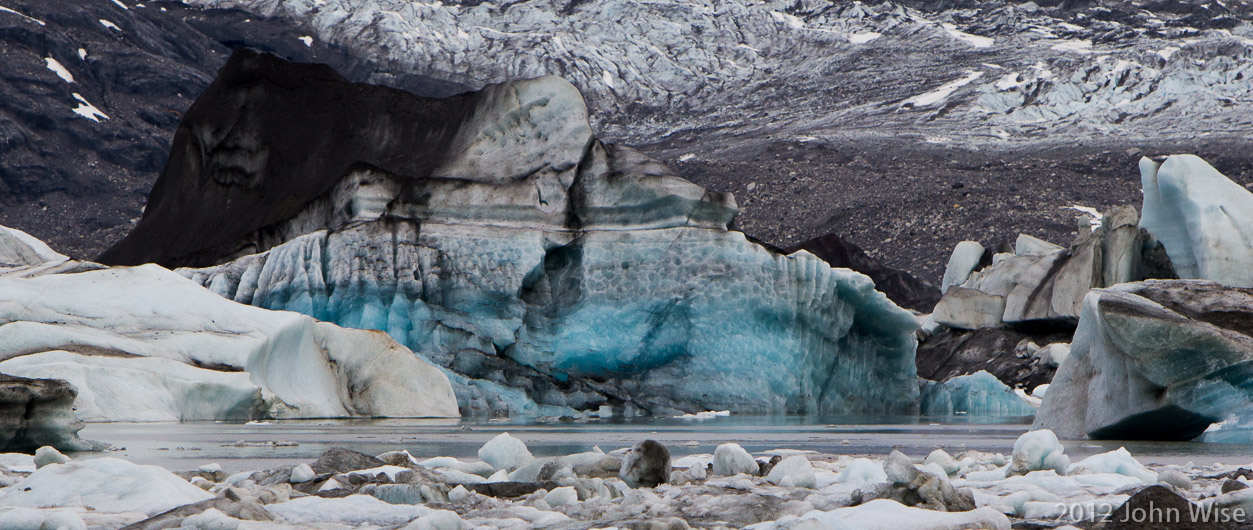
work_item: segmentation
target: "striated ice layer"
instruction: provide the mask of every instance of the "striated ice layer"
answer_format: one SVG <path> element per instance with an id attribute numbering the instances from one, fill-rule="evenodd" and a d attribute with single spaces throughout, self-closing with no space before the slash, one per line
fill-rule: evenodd
<path id="1" fill-rule="evenodd" d="M 535 405 L 507 392 L 517 371 L 555 378 L 551 391 L 570 378 L 593 380 L 600 393 L 631 397 L 637 404 L 686 410 L 714 408 L 758 412 L 911 412 L 914 403 L 913 318 L 886 299 L 865 276 L 845 269 L 833 269 L 806 252 L 785 257 L 747 241 L 741 233 L 694 228 L 674 228 L 640 231 L 589 231 L 560 246 L 542 231 L 526 229 L 479 229 L 447 225 L 395 224 L 366 224 L 341 231 L 310 233 L 264 253 L 219 268 L 184 272 L 226 297 L 265 308 L 296 311 L 343 326 L 384 330 L 410 348 L 454 372 L 473 376 L 453 379 L 464 407 L 544 414 L 545 405 L 587 408 L 598 396 L 527 393 Z M 483 366 L 498 364 L 500 356 L 518 364 L 493 380 Z"/>

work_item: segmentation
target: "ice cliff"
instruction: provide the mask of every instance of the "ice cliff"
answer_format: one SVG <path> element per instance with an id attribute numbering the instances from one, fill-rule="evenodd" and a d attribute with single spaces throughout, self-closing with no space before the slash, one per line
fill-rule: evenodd
<path id="1" fill-rule="evenodd" d="M 170 162 L 153 190 L 147 211 L 133 233 L 103 256 L 107 262 L 182 265 L 181 273 L 225 297 L 255 306 L 296 311 L 343 326 L 383 330 L 448 371 L 463 411 L 540 415 L 609 405 L 647 412 L 716 409 L 761 412 L 916 412 L 918 399 L 914 358 L 916 320 L 879 293 L 866 275 L 832 267 L 805 251 L 784 255 L 756 244 L 732 228 L 737 208 L 731 195 L 707 191 L 675 176 L 666 166 L 629 148 L 601 143 L 592 134 L 582 96 L 568 82 L 552 77 L 503 84 L 445 99 L 424 99 L 401 91 L 347 82 L 326 67 L 288 63 L 273 57 L 238 51 L 187 114 L 176 136 Z"/>

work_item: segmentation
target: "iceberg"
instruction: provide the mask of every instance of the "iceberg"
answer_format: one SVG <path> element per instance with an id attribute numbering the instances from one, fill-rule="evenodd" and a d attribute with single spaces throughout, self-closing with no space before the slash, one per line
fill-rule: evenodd
<path id="1" fill-rule="evenodd" d="M 156 265 L 118 268 L 65 260 L 42 253 L 43 257 L 0 272 L 0 373 L 27 378 L 69 381 L 75 417 L 88 421 L 165 421 L 251 419 L 259 417 L 454 417 L 458 416 L 451 385 L 442 372 L 381 332 L 340 328 L 296 313 L 271 311 L 228 301 L 173 272 Z M 8 255 L 21 254 L 30 241 L 11 237 L 7 249 L 20 248 Z M 59 417 L 49 411 L 47 422 Z"/>
<path id="2" fill-rule="evenodd" d="M 561 78 L 549 77 L 488 86 L 481 91 L 438 101 L 348 82 L 320 66 L 295 64 L 239 50 L 185 118 L 170 160 L 135 231 L 101 258 L 109 263 L 163 263 L 227 299 L 268 309 L 298 312 L 345 327 L 380 330 L 447 371 L 463 412 L 526 415 L 565 414 L 611 405 L 628 413 L 666 413 L 711 410 L 769 413 L 916 413 L 915 318 L 876 290 L 869 277 L 829 265 L 805 250 L 783 255 L 731 229 L 738 208 L 729 194 L 711 192 L 675 176 L 668 167 L 628 147 L 605 144 L 593 138 L 582 94 Z M 323 100 L 352 92 L 365 107 L 310 116 L 298 102 Z M 305 136 L 301 143 L 238 117 L 256 108 Z M 332 131 L 356 131 L 390 141 L 330 145 Z M 295 90 L 253 89 L 258 75 L 287 86 L 286 76 L 308 76 Z M 310 157 L 279 165 L 273 157 L 289 149 Z M 254 145 L 245 153 L 229 146 Z"/>
<path id="3" fill-rule="evenodd" d="M 1196 155 L 1173 155 L 1160 164 L 1146 158 L 1141 158 L 1140 167 L 1144 198 L 1140 226 L 1156 237 L 1164 247 L 1179 278 L 1209 280 L 1229 286 L 1253 287 L 1253 269 L 1247 265 L 1253 261 L 1253 193 L 1224 176 Z"/>
<path id="4" fill-rule="evenodd" d="M 1063 438 L 1084 437 L 1118 439 L 1188 440 L 1201 435 L 1212 422 L 1253 417 L 1253 339 L 1247 334 L 1253 319 L 1253 289 L 1231 288 L 1200 280 L 1175 280 L 1130 283 L 1092 291 L 1085 299 L 1083 312 L 1070 351 L 1045 394 L 1034 428 L 1050 428 Z"/>
<path id="5" fill-rule="evenodd" d="M 974 416 L 1029 416 L 1035 414 L 1036 409 L 993 375 L 985 371 L 981 370 L 973 374 L 954 377 L 942 383 L 927 382 L 921 397 L 921 411 L 924 416 L 946 416 L 956 414 L 964 414 Z"/>

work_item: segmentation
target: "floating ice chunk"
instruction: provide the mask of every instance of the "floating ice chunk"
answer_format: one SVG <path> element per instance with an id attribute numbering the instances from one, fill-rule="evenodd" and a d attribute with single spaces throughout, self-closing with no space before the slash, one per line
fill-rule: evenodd
<path id="1" fill-rule="evenodd" d="M 106 28 L 115 30 L 120 32 L 122 29 L 112 22 L 108 20 L 104 19 L 99 19 L 100 24 Z"/>
<path id="2" fill-rule="evenodd" d="M 52 57 L 45 58 L 47 68 L 67 83 L 75 83 L 74 77 L 62 64 Z"/>
<path id="3" fill-rule="evenodd" d="M 729 443 L 720 445 L 715 449 L 713 467 L 713 474 L 728 476 L 743 473 L 756 474 L 759 470 L 759 466 L 754 458 L 738 444 Z"/>
<path id="4" fill-rule="evenodd" d="M 924 465 L 936 464 L 946 475 L 955 475 L 961 468 L 961 464 L 945 451 L 941 449 L 936 449 L 930 453 L 924 461 Z"/>
<path id="5" fill-rule="evenodd" d="M 84 508 L 104 513 L 136 512 L 151 516 L 175 507 L 211 498 L 210 494 L 158 466 L 138 465 L 120 459 L 106 457 L 44 466 L 10 488 L 0 498 L 0 506 L 55 508 L 60 507 Z"/>
<path id="6" fill-rule="evenodd" d="M 1193 489 L 1194 485 L 1191 479 L 1183 472 L 1176 468 L 1170 467 L 1158 473 L 1157 480 L 1160 483 L 1171 485 L 1183 491 L 1189 491 Z"/>
<path id="7" fill-rule="evenodd" d="M 730 415 L 730 411 L 724 410 L 722 411 L 706 411 L 693 414 L 685 414 L 677 416 L 673 418 L 684 420 L 706 420 L 718 417 L 725 417 Z"/>
<path id="8" fill-rule="evenodd" d="M 73 97 L 79 102 L 79 106 L 72 110 L 75 114 L 87 119 L 97 122 L 101 122 L 99 118 L 110 119 L 109 116 L 93 105 L 78 93 L 74 93 Z"/>
<path id="9" fill-rule="evenodd" d="M 69 462 L 69 458 L 54 448 L 49 446 L 45 446 L 37 449 L 34 456 L 34 464 L 37 469 L 48 465 L 57 464 L 63 464 Z"/>
<path id="10" fill-rule="evenodd" d="M 485 462 L 464 462 L 452 457 L 434 457 L 417 463 L 422 466 L 428 468 L 449 468 L 466 473 L 483 476 L 485 477 L 490 476 L 496 472 L 496 468 Z"/>
<path id="11" fill-rule="evenodd" d="M 498 435 L 481 447 L 478 452 L 478 457 L 496 469 L 515 470 L 532 462 L 534 458 L 523 442 L 505 432 Z"/>
<path id="12" fill-rule="evenodd" d="M 568 486 L 562 486 L 554 489 L 546 494 L 544 499 L 551 508 L 556 508 L 573 504 L 578 502 L 578 495 L 574 487 Z"/>
<path id="13" fill-rule="evenodd" d="M 431 513 L 432 509 L 418 505 L 398 505 L 390 504 L 369 495 L 355 494 L 340 498 L 325 498 L 314 496 L 304 497 L 266 506 L 269 511 L 284 518 L 287 523 L 302 525 L 325 523 L 336 524 L 386 526 L 404 524 Z"/>
<path id="14" fill-rule="evenodd" d="M 1012 475 L 1020 475 L 1039 470 L 1053 470 L 1060 474 L 1066 473 L 1070 464 L 1069 459 L 1064 453 L 1064 448 L 1054 433 L 1047 429 L 1026 432 L 1015 441 L 1012 462 L 1008 473 Z"/>
<path id="15" fill-rule="evenodd" d="M 6 530 L 87 530 L 87 526 L 78 515 L 69 510 L 56 509 L 10 508 L 0 508 L 0 525 Z"/>
<path id="16" fill-rule="evenodd" d="M 795 455 L 786 458 L 776 464 L 767 476 L 767 481 L 780 486 L 785 479 L 790 481 L 795 487 L 814 488 L 816 484 L 815 473 L 811 463 L 805 456 Z"/>
<path id="17" fill-rule="evenodd" d="M 913 482 L 917 477 L 919 472 L 917 467 L 910 458 L 899 451 L 893 451 L 886 459 L 884 463 L 884 468 L 887 480 L 895 484 L 908 484 Z"/>
<path id="18" fill-rule="evenodd" d="M 462 485 L 458 485 L 449 492 L 448 495 L 449 500 L 454 503 L 461 503 L 471 496 L 471 492 Z"/>
<path id="19" fill-rule="evenodd" d="M 944 84 L 932 91 L 909 98 L 902 102 L 901 106 L 924 107 L 935 105 L 944 101 L 953 93 L 959 89 L 982 77 L 983 73 L 979 72 L 968 71 L 965 77 Z"/>
<path id="20" fill-rule="evenodd" d="M 307 47 L 311 47 L 313 42 L 313 38 L 310 36 L 302 36 L 297 39 L 304 43 Z"/>
<path id="21" fill-rule="evenodd" d="M 864 458 L 858 458 L 849 463 L 839 474 L 837 481 L 841 483 L 880 483 L 888 481 L 882 465 L 875 461 Z"/>
<path id="22" fill-rule="evenodd" d="M 1155 483 L 1158 478 L 1158 474 L 1147 469 L 1132 456 L 1124 447 L 1117 450 L 1091 456 L 1080 461 L 1069 467 L 1072 473 L 1112 473 L 1135 478 L 1147 484 Z"/>
<path id="23" fill-rule="evenodd" d="M 301 463 L 291 470 L 290 482 L 295 484 L 307 482 L 316 477 L 316 474 L 308 463 Z"/>

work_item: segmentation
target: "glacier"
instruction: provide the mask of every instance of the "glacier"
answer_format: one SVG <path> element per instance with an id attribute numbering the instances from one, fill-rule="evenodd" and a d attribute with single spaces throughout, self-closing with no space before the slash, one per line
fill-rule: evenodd
<path id="1" fill-rule="evenodd" d="M 447 371 L 463 412 L 522 415 L 566 414 L 608 405 L 634 414 L 722 410 L 769 413 L 917 413 L 915 317 L 891 302 L 862 274 L 832 267 L 806 251 L 786 255 L 755 243 L 731 227 L 738 210 L 730 194 L 711 192 L 675 176 L 665 165 L 625 146 L 603 144 L 593 136 L 581 93 L 557 76 L 512 82 L 437 101 L 383 88 L 349 83 L 323 68 L 239 50 L 185 118 L 167 166 L 135 231 L 103 257 L 116 263 L 155 262 L 183 266 L 178 272 L 230 300 L 268 309 L 294 311 L 346 327 L 381 330 Z M 299 145 L 250 119 L 224 130 L 218 122 L 249 113 L 295 107 L 300 98 L 323 99 L 349 92 L 369 106 L 376 97 L 410 120 L 361 120 L 357 109 L 338 109 L 314 117 L 298 111 L 272 117 L 310 136 Z M 272 161 L 280 150 L 327 144 L 326 131 L 355 127 L 386 142 L 309 155 L 334 158 L 333 163 L 292 167 Z M 288 76 L 313 76 L 295 89 L 255 88 L 259 77 L 290 87 Z M 274 190 L 259 198 L 245 189 Z"/>

